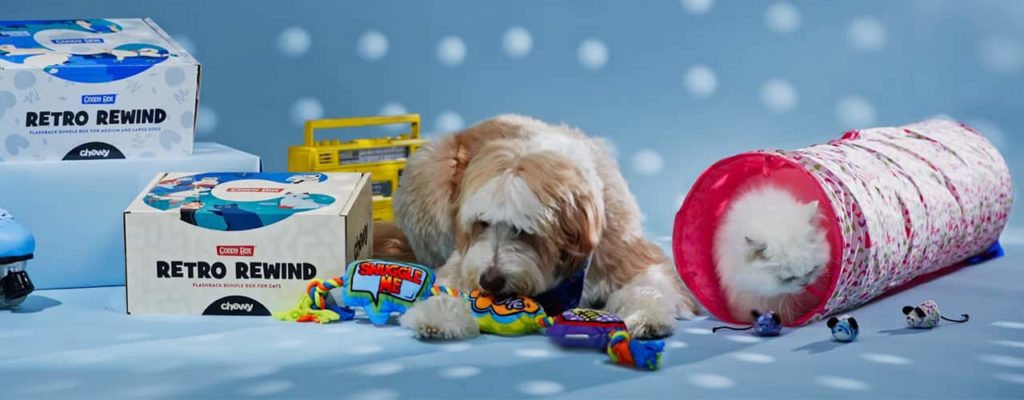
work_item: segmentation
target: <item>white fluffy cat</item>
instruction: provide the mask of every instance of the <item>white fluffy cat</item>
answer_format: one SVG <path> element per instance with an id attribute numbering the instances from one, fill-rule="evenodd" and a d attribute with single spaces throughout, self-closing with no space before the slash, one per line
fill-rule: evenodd
<path id="1" fill-rule="evenodd" d="M 810 299 L 795 295 L 822 276 L 830 257 L 830 248 L 824 231 L 818 224 L 818 202 L 802 203 L 789 192 L 769 184 L 763 184 L 741 194 L 732 204 L 716 233 L 715 246 L 716 265 L 721 284 L 735 318 L 749 322 L 751 310 L 776 311 L 784 321 L 792 320 L 812 304 L 804 304 Z"/>

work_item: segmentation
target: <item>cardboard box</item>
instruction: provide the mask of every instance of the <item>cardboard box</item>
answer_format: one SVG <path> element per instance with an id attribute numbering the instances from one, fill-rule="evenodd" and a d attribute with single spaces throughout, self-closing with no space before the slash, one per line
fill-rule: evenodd
<path id="1" fill-rule="evenodd" d="M 77 160 L 183 156 L 192 153 L 200 74 L 200 64 L 150 19 L 80 19 L 74 20 L 22 21 L 0 21 L 0 161 Z"/>
<path id="2" fill-rule="evenodd" d="M 124 213 L 127 292 L 127 309 L 130 314 L 166 313 L 216 315 L 270 315 L 271 311 L 292 308 L 304 291 L 308 280 L 316 277 L 327 278 L 344 273 L 347 264 L 356 259 L 369 258 L 372 250 L 372 203 L 368 173 L 205 173 L 201 174 L 165 173 L 157 176 Z"/>
<path id="3" fill-rule="evenodd" d="M 34 259 L 28 262 L 28 272 L 38 289 L 124 285 L 124 237 L 122 215 L 126 207 L 149 183 L 158 172 L 171 170 L 188 171 L 236 171 L 259 172 L 261 167 L 260 157 L 215 143 L 198 142 L 192 155 L 169 158 L 112 160 L 81 162 L 52 161 L 25 163 L 0 163 L 0 206 L 8 210 L 35 235 L 37 246 Z"/>

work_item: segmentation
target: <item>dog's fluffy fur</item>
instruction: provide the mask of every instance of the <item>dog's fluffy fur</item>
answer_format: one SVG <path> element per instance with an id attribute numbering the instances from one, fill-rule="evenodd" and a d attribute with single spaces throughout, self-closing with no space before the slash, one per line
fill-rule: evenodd
<path id="1" fill-rule="evenodd" d="M 396 219 L 420 262 L 437 268 L 439 283 L 465 291 L 481 287 L 499 295 L 517 294 L 534 295 L 544 292 L 581 269 L 592 254 L 594 258 L 586 276 L 582 306 L 604 308 L 623 317 L 633 335 L 646 338 L 671 335 L 677 318 L 690 318 L 698 311 L 696 302 L 683 286 L 663 251 L 643 236 L 640 211 L 612 156 L 602 141 L 586 137 L 581 131 L 564 126 L 553 126 L 528 117 L 508 115 L 491 119 L 457 133 L 436 140 L 416 153 L 409 161 L 395 199 Z M 438 295 L 415 306 L 399 319 L 402 324 L 427 339 L 467 338 L 479 331 L 466 302 Z"/>
<path id="2" fill-rule="evenodd" d="M 749 322 L 751 310 L 776 311 L 784 321 L 788 321 L 802 313 L 813 299 L 800 296 L 805 287 L 817 281 L 822 275 L 829 260 L 830 250 L 824 230 L 819 227 L 819 211 L 817 202 L 802 203 L 787 191 L 771 185 L 761 185 L 743 193 L 733 202 L 716 234 L 715 250 L 717 271 L 734 318 Z"/>

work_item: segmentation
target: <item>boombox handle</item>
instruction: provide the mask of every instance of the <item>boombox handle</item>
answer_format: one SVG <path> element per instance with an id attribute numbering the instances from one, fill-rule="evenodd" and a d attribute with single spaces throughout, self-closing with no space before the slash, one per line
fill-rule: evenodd
<path id="1" fill-rule="evenodd" d="M 314 134 L 314 130 L 319 129 L 346 128 L 398 124 L 402 124 L 407 123 L 411 125 L 411 139 L 418 139 L 420 136 L 420 118 L 419 114 L 407 114 L 403 115 L 363 117 L 326 119 L 307 120 L 304 127 L 305 143 L 306 146 L 315 146 Z"/>

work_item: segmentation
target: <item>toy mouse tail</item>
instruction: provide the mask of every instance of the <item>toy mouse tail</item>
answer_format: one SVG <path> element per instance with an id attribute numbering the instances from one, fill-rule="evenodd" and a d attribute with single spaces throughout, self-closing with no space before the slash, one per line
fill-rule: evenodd
<path id="1" fill-rule="evenodd" d="M 961 317 L 963 319 L 956 320 L 958 319 L 951 319 L 944 316 L 940 316 L 940 318 L 946 321 L 957 323 L 963 323 L 969 321 L 969 317 L 970 318 L 968 314 L 962 314 Z"/>
<path id="2" fill-rule="evenodd" d="M 749 330 L 749 329 L 753 328 L 753 325 L 743 328 L 739 328 L 727 326 L 723 326 L 715 327 L 712 330 L 713 333 L 715 333 L 719 330 L 726 329 L 726 330 L 741 331 Z"/>

